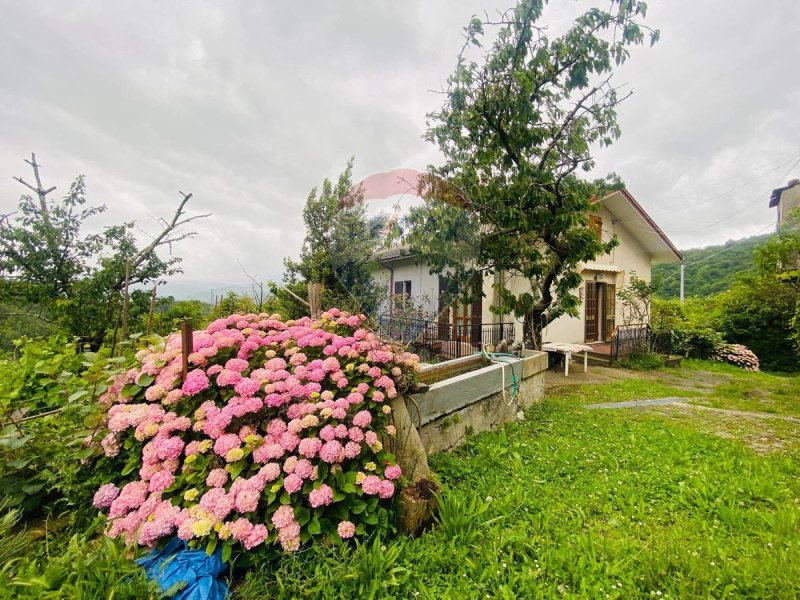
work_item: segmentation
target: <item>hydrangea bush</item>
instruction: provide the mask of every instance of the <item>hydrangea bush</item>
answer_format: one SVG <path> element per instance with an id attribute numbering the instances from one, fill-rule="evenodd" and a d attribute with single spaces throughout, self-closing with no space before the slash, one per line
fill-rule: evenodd
<path id="1" fill-rule="evenodd" d="M 715 348 L 714 352 L 710 356 L 711 360 L 728 363 L 743 369 L 751 371 L 759 371 L 760 367 L 759 359 L 750 349 L 743 345 L 739 344 L 731 344 L 723 343 Z"/>
<path id="2" fill-rule="evenodd" d="M 94 498 L 94 506 L 107 511 L 109 536 L 150 547 L 173 535 L 210 551 L 221 546 L 224 560 L 235 550 L 275 544 L 291 552 L 313 537 L 351 538 L 373 527 L 386 527 L 402 472 L 383 444 L 395 434 L 389 401 L 413 379 L 419 358 L 385 344 L 363 326 L 366 318 L 331 309 L 315 320 L 282 321 L 278 315 L 235 315 L 214 321 L 203 331 L 195 332 L 187 377 L 183 380 L 180 335 L 175 335 L 138 353 L 136 366 L 117 378 L 102 399 L 107 405 L 107 433 L 100 442 L 107 458 L 120 466 L 116 479 L 101 486 Z"/>

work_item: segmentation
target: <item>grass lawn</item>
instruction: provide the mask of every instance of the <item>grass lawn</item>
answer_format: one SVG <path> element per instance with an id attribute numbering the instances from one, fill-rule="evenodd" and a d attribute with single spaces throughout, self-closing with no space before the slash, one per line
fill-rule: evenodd
<path id="1" fill-rule="evenodd" d="M 800 448 L 790 443 L 755 449 L 746 436 L 763 434 L 764 420 L 738 418 L 739 433 L 721 427 L 713 419 L 728 416 L 718 411 L 673 408 L 590 410 L 581 407 L 587 403 L 673 395 L 692 396 L 706 403 L 711 396 L 723 407 L 757 411 L 752 399 L 737 399 L 735 389 L 759 390 L 768 385 L 771 405 L 780 414 L 798 414 L 790 394 L 777 391 L 800 388 L 800 378 L 721 371 L 730 386 L 717 393 L 718 382 L 691 394 L 685 385 L 674 387 L 675 379 L 710 366 L 692 363 L 686 370 L 672 370 L 600 385 L 562 388 L 528 413 L 528 421 L 475 437 L 456 452 L 434 456 L 432 463 L 446 487 L 440 527 L 416 539 L 376 540 L 356 550 L 342 544 L 331 548 L 314 548 L 255 569 L 237 589 L 238 598 L 369 598 L 702 598 L 715 597 L 794 598 L 800 595 Z M 768 426 L 781 427 L 783 437 L 796 439 L 800 424 L 773 419 Z"/>
<path id="2" fill-rule="evenodd" d="M 686 361 L 683 371 L 703 371 L 719 375 L 722 381 L 713 391 L 709 397 L 703 399 L 702 403 L 714 407 L 794 416 L 800 418 L 800 378 L 796 375 L 778 374 L 761 372 L 750 373 L 729 365 L 704 361 L 691 361 Z"/>

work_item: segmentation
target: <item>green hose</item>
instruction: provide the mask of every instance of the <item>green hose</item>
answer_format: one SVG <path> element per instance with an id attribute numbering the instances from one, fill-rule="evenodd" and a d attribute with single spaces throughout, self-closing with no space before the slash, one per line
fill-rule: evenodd
<path id="1" fill-rule="evenodd" d="M 518 361 L 518 357 L 513 354 L 507 353 L 490 353 L 482 349 L 480 353 L 488 360 L 492 362 L 503 364 L 513 365 L 514 363 L 512 362 L 499 360 L 505 358 L 512 358 Z M 519 385 L 514 368 L 512 367 L 511 371 L 512 377 L 512 402 L 517 400 L 519 392 Z M 505 385 L 503 389 L 505 391 Z"/>

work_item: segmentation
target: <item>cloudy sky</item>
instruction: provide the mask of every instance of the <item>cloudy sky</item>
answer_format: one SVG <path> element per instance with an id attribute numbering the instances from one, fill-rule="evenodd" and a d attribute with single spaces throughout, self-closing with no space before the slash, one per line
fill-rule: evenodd
<path id="1" fill-rule="evenodd" d="M 297 254 L 303 237 L 301 211 L 308 190 L 327 176 L 336 177 L 350 156 L 356 156 L 356 178 L 399 167 L 423 168 L 440 160 L 436 149 L 422 140 L 426 113 L 439 105 L 438 90 L 453 67 L 463 26 L 472 15 L 510 6 L 510 0 L 438 0 L 303 2 L 132 1 L 74 0 L 66 2 L 0 0 L 0 211 L 13 210 L 23 189 L 11 176 L 30 177 L 22 160 L 35 150 L 47 184 L 64 191 L 77 173 L 86 175 L 91 203 L 109 205 L 108 213 L 95 219 L 97 225 L 136 219 L 144 232 L 158 230 L 153 218 L 172 214 L 181 190 L 193 193 L 192 210 L 215 213 L 195 226 L 198 236 L 180 246 L 185 272 L 169 286 L 175 295 L 211 299 L 213 292 L 247 283 L 239 263 L 258 278 L 281 278 L 283 256 Z M 783 0 L 651 0 L 647 23 L 661 30 L 662 40 L 653 48 L 638 48 L 616 80 L 633 88 L 634 94 L 621 108 L 622 140 L 598 156 L 598 174 L 613 169 L 680 248 L 697 247 L 766 231 L 776 218 L 767 205 L 770 189 L 800 175 L 800 84 L 799 3 Z M 545 15 L 546 22 L 555 32 L 589 4 L 583 1 L 553 0 Z"/>

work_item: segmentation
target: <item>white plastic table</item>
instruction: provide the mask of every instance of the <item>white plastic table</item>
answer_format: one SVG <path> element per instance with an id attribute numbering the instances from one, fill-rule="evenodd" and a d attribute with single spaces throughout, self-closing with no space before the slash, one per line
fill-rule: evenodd
<path id="1" fill-rule="evenodd" d="M 588 352 L 592 350 L 590 346 L 579 344 L 557 343 L 546 343 L 542 345 L 542 350 L 549 352 L 553 352 L 565 355 L 565 361 L 564 376 L 567 377 L 569 373 L 569 366 L 572 354 L 575 353 L 583 352 L 584 356 L 584 372 L 586 372 L 588 368 Z"/>

